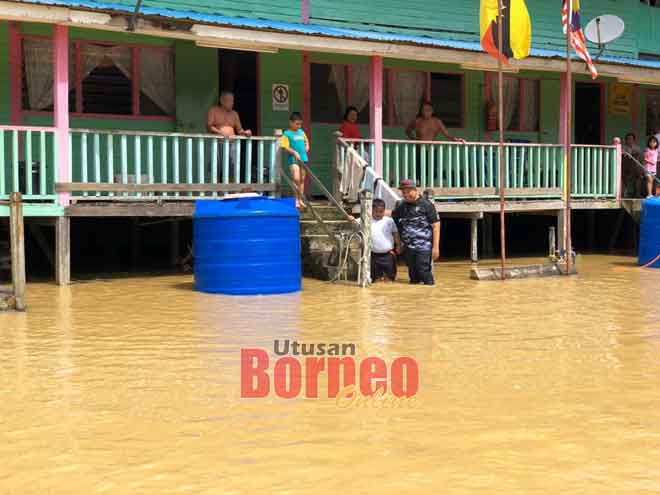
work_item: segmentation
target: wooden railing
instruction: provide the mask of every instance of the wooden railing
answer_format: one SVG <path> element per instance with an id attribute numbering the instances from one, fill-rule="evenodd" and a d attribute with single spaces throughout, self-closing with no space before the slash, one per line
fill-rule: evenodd
<path id="1" fill-rule="evenodd" d="M 483 199 L 496 198 L 499 186 L 499 156 L 497 143 L 479 143 L 431 142 L 385 139 L 383 143 L 383 178 L 391 187 L 396 187 L 401 179 L 415 180 L 420 187 L 433 189 L 436 198 L 448 200 L 475 197 Z M 548 144 L 506 143 L 504 155 L 505 181 L 505 193 L 508 198 L 562 198 L 565 182 L 565 152 L 562 145 Z M 573 145 L 572 150 L 572 179 L 571 196 L 578 198 L 601 198 L 617 197 L 618 189 L 617 175 L 619 165 L 618 148 L 614 146 Z M 346 140 L 372 164 L 375 155 L 373 140 Z"/>
<path id="2" fill-rule="evenodd" d="M 11 193 L 20 192 L 24 202 L 38 201 L 43 202 L 55 202 L 57 198 L 54 188 L 54 184 L 57 171 L 56 166 L 56 144 L 54 128 L 19 126 L 0 126 L 0 200 L 9 200 Z"/>
<path id="3" fill-rule="evenodd" d="M 58 186 L 58 190 L 72 191 L 79 198 L 114 199 L 118 196 L 171 198 L 216 197 L 224 192 L 232 192 L 247 188 L 262 191 L 273 190 L 276 179 L 277 137 L 237 137 L 230 139 L 208 134 L 193 134 L 76 129 L 71 131 L 72 184 Z"/>

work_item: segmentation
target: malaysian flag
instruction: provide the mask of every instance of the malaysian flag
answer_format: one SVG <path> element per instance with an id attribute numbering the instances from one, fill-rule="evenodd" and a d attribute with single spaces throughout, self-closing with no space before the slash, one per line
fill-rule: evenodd
<path id="1" fill-rule="evenodd" d="M 570 21 L 571 26 L 570 35 L 570 42 L 576 52 L 586 63 L 593 79 L 597 79 L 598 73 L 588 52 L 586 44 L 586 39 L 581 25 L 580 0 L 562 0 L 562 22 L 564 34 L 567 32 L 567 27 Z"/>

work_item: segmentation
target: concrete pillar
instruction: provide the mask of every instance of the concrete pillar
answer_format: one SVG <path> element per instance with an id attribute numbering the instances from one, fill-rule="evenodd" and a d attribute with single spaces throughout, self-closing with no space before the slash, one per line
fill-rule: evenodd
<path id="1" fill-rule="evenodd" d="M 56 253 L 55 260 L 56 260 L 55 267 L 56 283 L 61 286 L 69 284 L 71 279 L 70 246 L 71 237 L 70 232 L 70 217 L 57 217 L 55 228 L 55 249 Z"/>

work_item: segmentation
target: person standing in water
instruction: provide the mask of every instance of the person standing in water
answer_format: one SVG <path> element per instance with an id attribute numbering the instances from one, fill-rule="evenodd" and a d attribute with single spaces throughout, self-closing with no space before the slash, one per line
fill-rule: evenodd
<path id="1" fill-rule="evenodd" d="M 399 202 L 392 213 L 392 218 L 395 223 L 404 247 L 404 255 L 408 266 L 410 283 L 415 284 L 434 285 L 434 279 L 432 270 L 433 260 L 439 259 L 440 231 L 440 222 L 434 205 L 429 201 L 421 196 L 412 180 L 403 180 L 399 186 L 404 199 Z"/>
<path id="2" fill-rule="evenodd" d="M 451 135 L 444 124 L 441 119 L 435 116 L 433 107 L 431 103 L 427 101 L 422 103 L 418 116 L 408 124 L 405 131 L 408 138 L 419 141 L 435 141 L 438 135 L 442 134 L 452 141 L 465 144 L 465 140 Z"/>

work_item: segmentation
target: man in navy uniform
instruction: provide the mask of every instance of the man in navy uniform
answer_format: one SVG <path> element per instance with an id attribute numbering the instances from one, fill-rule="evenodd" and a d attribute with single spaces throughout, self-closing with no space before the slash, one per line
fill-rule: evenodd
<path id="1" fill-rule="evenodd" d="M 440 222 L 434 206 L 431 202 L 421 196 L 414 182 L 409 180 L 402 180 L 399 186 L 403 196 L 404 200 L 398 203 L 392 213 L 392 217 L 395 222 L 400 235 L 409 272 L 410 284 L 417 284 L 434 285 L 434 279 L 432 271 L 433 260 L 439 259 L 440 227 Z"/>

